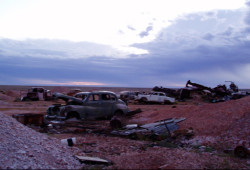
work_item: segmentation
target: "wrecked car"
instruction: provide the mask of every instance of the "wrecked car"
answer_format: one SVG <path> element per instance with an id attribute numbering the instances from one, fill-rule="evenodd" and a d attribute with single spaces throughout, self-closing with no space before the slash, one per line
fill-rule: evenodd
<path id="1" fill-rule="evenodd" d="M 56 104 L 53 105 L 48 108 L 46 118 L 68 119 L 74 117 L 78 119 L 86 120 L 90 120 L 102 118 L 110 118 L 114 115 L 126 115 L 129 111 L 128 107 L 127 106 L 122 100 L 118 99 L 115 93 L 106 91 L 101 91 L 97 92 L 82 92 L 78 93 L 73 97 L 65 95 L 61 93 L 55 93 L 54 96 L 55 98 L 64 100 L 66 103 L 66 105 Z"/>
<path id="2" fill-rule="evenodd" d="M 166 94 L 162 92 L 152 92 L 149 94 L 138 94 L 138 96 L 136 96 L 135 100 L 136 100 L 142 103 L 154 102 L 159 103 L 167 103 L 165 104 L 169 103 L 173 104 L 175 102 L 175 98 L 170 97 L 166 96 Z"/>
<path id="3" fill-rule="evenodd" d="M 50 90 L 45 89 L 42 87 L 33 87 L 29 89 L 28 90 L 27 94 L 26 92 L 22 92 L 21 90 L 20 94 L 21 92 L 21 101 L 34 101 L 43 100 L 48 101 L 53 99 L 52 95 Z"/>
<path id="4" fill-rule="evenodd" d="M 138 96 L 139 92 L 137 91 L 121 91 L 117 96 L 127 104 L 128 104 L 129 100 L 130 101 L 136 100 L 134 99 Z"/>

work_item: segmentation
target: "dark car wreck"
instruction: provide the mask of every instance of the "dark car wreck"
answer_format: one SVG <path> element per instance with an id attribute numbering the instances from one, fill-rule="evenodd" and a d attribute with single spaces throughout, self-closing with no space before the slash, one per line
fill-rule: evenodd
<path id="1" fill-rule="evenodd" d="M 226 101 L 232 99 L 238 99 L 250 94 L 246 91 L 240 91 L 236 85 L 231 81 L 225 81 L 230 83 L 229 88 L 224 84 L 225 85 L 217 85 L 216 87 L 212 88 L 196 83 L 194 83 L 189 80 L 188 80 L 185 87 L 183 88 L 178 89 L 174 89 L 159 87 L 155 86 L 153 89 L 154 91 L 163 92 L 170 96 L 174 97 L 178 100 L 181 101 L 192 98 L 192 93 L 196 93 L 202 96 L 203 98 L 204 99 L 213 103 Z"/>
<path id="2" fill-rule="evenodd" d="M 90 120 L 102 118 L 110 118 L 114 115 L 118 115 L 121 114 L 126 115 L 129 111 L 128 107 L 122 100 L 118 99 L 115 93 L 106 91 L 100 91 L 98 92 L 81 92 L 74 95 L 74 97 L 65 95 L 60 93 L 54 93 L 53 95 L 55 98 L 64 100 L 66 103 L 66 105 L 56 104 L 53 105 L 48 108 L 46 118 L 68 119 L 74 117 L 78 119 L 86 120 Z"/>

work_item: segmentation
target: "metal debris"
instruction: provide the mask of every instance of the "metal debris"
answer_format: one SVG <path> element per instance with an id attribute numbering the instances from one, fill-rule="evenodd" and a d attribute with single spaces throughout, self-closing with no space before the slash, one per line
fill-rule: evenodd
<path id="1" fill-rule="evenodd" d="M 89 164 L 87 163 L 94 164 L 102 164 L 111 165 L 112 163 L 111 161 L 103 159 L 96 157 L 81 156 L 79 156 L 75 155 L 76 158 L 81 162 L 85 163 Z"/>
<path id="2" fill-rule="evenodd" d="M 170 118 L 172 119 L 167 119 L 155 122 L 156 123 L 151 123 L 140 126 L 130 126 L 128 125 L 123 128 L 123 129 L 118 130 L 114 130 L 110 133 L 114 135 L 125 136 L 135 139 L 140 138 L 147 138 L 156 139 L 159 137 L 163 138 L 170 137 L 173 132 L 179 128 L 180 127 L 176 124 L 184 120 L 186 119 L 184 118 L 178 118 L 180 119 L 174 118 Z"/>

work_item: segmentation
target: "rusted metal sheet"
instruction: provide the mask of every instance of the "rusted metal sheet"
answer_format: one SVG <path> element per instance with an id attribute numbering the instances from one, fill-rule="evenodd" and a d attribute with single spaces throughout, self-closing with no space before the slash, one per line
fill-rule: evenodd
<path id="1" fill-rule="evenodd" d="M 176 124 L 186 119 L 184 118 L 175 119 L 177 118 L 170 118 L 172 119 L 163 120 L 153 123 L 146 124 L 141 126 L 135 126 L 135 128 L 128 128 L 124 127 L 123 129 L 119 130 L 114 130 L 110 133 L 114 135 L 133 137 L 134 138 L 135 138 L 139 136 L 151 137 L 154 136 L 171 136 L 171 132 L 172 133 L 180 127 Z"/>
<path id="2" fill-rule="evenodd" d="M 96 157 L 81 156 L 76 156 L 78 155 L 74 156 L 81 162 L 85 163 L 89 163 L 94 164 L 92 163 L 97 164 L 106 164 L 111 165 L 112 163 L 111 161 L 103 159 Z"/>

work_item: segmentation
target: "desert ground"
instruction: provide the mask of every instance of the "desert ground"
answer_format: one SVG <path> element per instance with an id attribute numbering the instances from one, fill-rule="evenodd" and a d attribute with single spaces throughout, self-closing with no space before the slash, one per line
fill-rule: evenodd
<path id="1" fill-rule="evenodd" d="M 194 98 L 172 104 L 142 104 L 128 103 L 129 110 L 141 109 L 142 112 L 136 114 L 130 117 L 126 118 L 126 124 L 136 124 L 141 125 L 171 118 L 187 118 L 179 124 L 179 130 L 184 130 L 192 127 L 194 135 L 189 138 L 181 137 L 174 140 L 165 140 L 134 139 L 111 135 L 110 132 L 109 120 L 98 120 L 90 122 L 85 122 L 87 126 L 95 126 L 95 130 L 80 128 L 56 128 L 49 131 L 44 131 L 39 127 L 25 126 L 12 117 L 12 115 L 26 113 L 45 114 L 48 107 L 53 104 L 63 102 L 61 101 L 19 101 L 20 95 L 20 91 L 26 91 L 30 86 L 0 86 L 0 129 L 1 133 L 0 144 L 0 169 L 86 169 L 183 169 L 250 169 L 250 158 L 240 158 L 235 156 L 232 151 L 240 142 L 245 141 L 248 145 L 250 141 L 250 95 L 239 99 L 216 103 L 209 103 L 204 101 L 198 96 L 192 96 Z M 94 91 L 99 90 L 112 91 L 118 94 L 122 90 L 150 92 L 152 88 L 129 88 L 95 87 L 77 87 L 83 91 Z M 74 157 L 75 155 L 96 157 L 111 161 L 111 164 L 93 164 L 81 163 Z M 44 87 L 54 92 L 66 93 L 75 87 Z M 61 139 L 76 138 L 76 144 L 71 147 L 61 143 Z"/>

